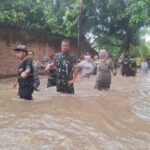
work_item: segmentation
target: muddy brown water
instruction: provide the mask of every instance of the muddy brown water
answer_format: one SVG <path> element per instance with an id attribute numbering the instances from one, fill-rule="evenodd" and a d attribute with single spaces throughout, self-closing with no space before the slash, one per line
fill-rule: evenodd
<path id="1" fill-rule="evenodd" d="M 34 92 L 34 101 L 28 101 L 20 100 L 16 95 L 17 90 L 12 87 L 12 82 L 0 83 L 0 150 L 75 150 L 150 150 L 150 74 L 145 75 L 140 73 L 135 77 L 126 78 L 119 75 L 113 78 L 111 89 L 108 91 L 104 91 L 100 92 L 93 89 L 95 77 L 89 78 L 91 79 L 78 80 L 75 86 L 76 94 L 74 95 L 68 95 L 56 93 L 55 88 L 46 89 L 46 77 L 41 77 L 41 92 Z"/>

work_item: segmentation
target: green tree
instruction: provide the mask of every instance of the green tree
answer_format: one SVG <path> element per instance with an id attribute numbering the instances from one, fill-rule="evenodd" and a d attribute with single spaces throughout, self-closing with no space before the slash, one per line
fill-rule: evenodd
<path id="1" fill-rule="evenodd" d="M 139 42 L 139 30 L 144 26 L 149 26 L 150 20 L 150 1 L 148 0 L 93 0 L 83 0 L 83 6 L 81 25 L 81 36 L 82 36 L 81 40 L 85 38 L 91 42 L 92 46 L 98 49 L 105 47 L 109 49 L 113 53 L 123 52 L 127 52 L 131 49 L 131 45 L 136 45 L 141 42 Z M 0 23 L 5 23 L 23 27 L 31 29 L 41 30 L 45 30 L 51 33 L 55 33 L 70 37 L 74 37 L 77 38 L 77 32 L 78 10 L 78 0 L 16 0 L 0 0 Z"/>

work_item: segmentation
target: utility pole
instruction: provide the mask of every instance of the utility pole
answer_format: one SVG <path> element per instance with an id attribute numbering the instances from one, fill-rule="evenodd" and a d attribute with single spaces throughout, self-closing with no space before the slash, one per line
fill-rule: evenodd
<path id="1" fill-rule="evenodd" d="M 78 53 L 78 57 L 80 57 L 81 53 L 81 47 L 80 46 L 81 42 L 79 41 L 81 41 L 81 37 L 82 33 L 81 35 L 82 30 L 81 26 L 82 18 L 82 14 L 83 4 L 83 0 L 78 0 L 78 36 L 77 47 Z"/>

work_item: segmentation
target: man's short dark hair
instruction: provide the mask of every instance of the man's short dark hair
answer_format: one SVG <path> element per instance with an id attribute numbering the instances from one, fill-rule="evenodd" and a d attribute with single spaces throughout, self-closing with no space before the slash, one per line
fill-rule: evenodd
<path id="1" fill-rule="evenodd" d="M 64 43 L 62 42 L 67 43 L 70 45 L 71 45 L 71 44 L 69 39 L 63 39 L 61 43 Z"/>

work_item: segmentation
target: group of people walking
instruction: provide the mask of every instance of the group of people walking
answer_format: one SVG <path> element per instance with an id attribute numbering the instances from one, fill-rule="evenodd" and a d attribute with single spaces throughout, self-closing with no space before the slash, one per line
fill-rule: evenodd
<path id="1" fill-rule="evenodd" d="M 17 80 L 14 85 L 14 86 L 19 85 L 18 93 L 19 97 L 28 100 L 33 100 L 32 95 L 35 89 L 37 91 L 40 84 L 38 69 L 42 68 L 49 73 L 47 87 L 53 86 L 57 86 L 56 87 L 57 92 L 72 94 L 74 94 L 74 84 L 79 73 L 80 73 L 81 77 L 81 79 L 84 78 L 89 78 L 94 72 L 94 71 L 96 67 L 96 72 L 97 74 L 95 86 L 94 88 L 99 90 L 108 89 L 110 88 L 111 80 L 111 73 L 112 71 L 114 75 L 116 75 L 116 71 L 113 67 L 112 62 L 107 51 L 105 50 L 101 50 L 97 59 L 93 60 L 89 54 L 88 54 L 84 56 L 84 60 L 77 61 L 75 57 L 70 51 L 70 41 L 66 39 L 62 41 L 61 46 L 61 52 L 57 53 L 56 55 L 52 55 L 51 58 L 46 66 L 41 64 L 39 67 L 33 59 L 34 55 L 34 52 L 30 51 L 28 51 L 26 46 L 24 45 L 19 45 L 14 49 L 16 56 L 21 62 L 18 68 L 18 76 Z"/>
<path id="2" fill-rule="evenodd" d="M 121 63 L 122 65 L 122 73 L 121 71 L 123 77 L 124 76 L 135 76 L 137 71 L 137 67 L 136 62 L 134 58 L 135 57 L 133 57 L 126 55 L 125 55 Z"/>
<path id="3" fill-rule="evenodd" d="M 34 52 L 32 51 L 28 51 L 26 46 L 24 45 L 18 45 L 18 47 L 14 49 L 16 56 L 20 61 L 21 59 L 21 63 L 18 68 L 18 78 L 14 85 L 14 86 L 19 85 L 18 94 L 21 98 L 28 100 L 33 100 L 32 95 L 35 89 L 36 91 L 40 90 L 38 88 L 40 84 L 39 75 L 39 68 L 44 69 L 45 72 L 48 72 L 48 80 L 47 87 L 56 86 L 56 91 L 59 92 L 63 93 L 74 94 L 74 84 L 76 80 L 79 73 L 81 78 L 88 78 L 92 75 L 96 74 L 96 79 L 94 89 L 101 90 L 106 90 L 110 88 L 111 82 L 111 74 L 116 75 L 117 73 L 117 63 L 113 63 L 112 59 L 109 54 L 105 49 L 100 50 L 99 54 L 97 55 L 92 59 L 92 57 L 88 54 L 84 55 L 84 58 L 77 61 L 75 57 L 70 51 L 70 41 L 66 39 L 62 41 L 61 46 L 61 52 L 60 52 L 55 55 L 51 55 L 50 60 L 49 60 L 47 65 L 46 66 L 42 64 L 37 63 L 34 59 Z M 129 56 L 125 55 L 123 60 L 121 62 L 122 67 L 121 72 L 123 76 L 135 76 L 137 71 L 137 68 L 136 63 L 134 58 Z M 141 64 L 141 70 L 146 71 L 147 69 L 147 65 L 145 61 Z"/>
<path id="4" fill-rule="evenodd" d="M 125 55 L 121 62 L 120 62 L 122 67 L 120 68 L 122 68 L 121 71 L 122 76 L 135 76 L 137 72 L 137 69 L 140 68 L 141 72 L 146 73 L 148 73 L 150 66 L 149 68 L 149 63 L 148 59 L 144 58 L 143 61 L 142 60 L 140 64 L 138 63 L 137 65 L 136 60 L 136 58 L 132 56 L 126 55 Z"/>

